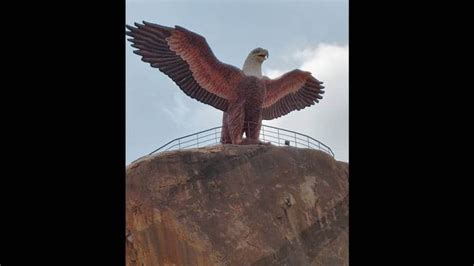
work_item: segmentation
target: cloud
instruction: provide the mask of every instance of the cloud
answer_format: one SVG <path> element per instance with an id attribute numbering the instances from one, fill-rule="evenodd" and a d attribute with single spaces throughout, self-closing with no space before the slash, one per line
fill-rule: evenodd
<path id="1" fill-rule="evenodd" d="M 173 100 L 170 105 L 162 106 L 162 111 L 167 115 L 169 120 L 176 125 L 179 129 L 186 130 L 194 130 L 198 131 L 213 127 L 220 126 L 222 117 L 222 112 L 208 105 L 205 105 L 193 99 L 187 97 L 182 91 L 176 90 L 173 94 Z"/>
<path id="2" fill-rule="evenodd" d="M 324 82 L 325 89 L 325 93 L 322 100 L 317 104 L 299 111 L 294 111 L 283 117 L 269 121 L 262 121 L 265 124 L 292 130 L 311 136 L 321 141 L 332 148 L 337 160 L 348 161 L 348 54 L 348 45 L 342 45 L 326 44 L 322 43 L 314 47 L 310 47 L 297 51 L 293 54 L 289 55 L 289 59 L 299 61 L 298 68 L 304 70 L 309 71 L 319 80 Z M 265 75 L 274 78 L 292 69 L 269 69 L 263 72 Z"/>
<path id="3" fill-rule="evenodd" d="M 191 111 L 189 107 L 185 104 L 182 96 L 178 92 L 174 92 L 176 93 L 173 93 L 173 104 L 170 106 L 162 106 L 162 111 L 168 115 L 171 121 L 175 122 L 178 126 L 182 126 Z"/>
<path id="4" fill-rule="evenodd" d="M 263 71 L 265 75 L 271 78 L 275 78 L 280 76 L 286 72 L 282 70 L 272 69 L 270 69 L 266 71 Z"/>

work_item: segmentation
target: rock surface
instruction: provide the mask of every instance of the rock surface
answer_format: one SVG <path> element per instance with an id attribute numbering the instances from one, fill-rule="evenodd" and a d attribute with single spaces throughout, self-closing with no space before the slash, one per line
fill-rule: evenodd
<path id="1" fill-rule="evenodd" d="M 127 228 L 126 257 L 127 265 L 339 265 L 348 265 L 348 163 L 335 161 L 331 156 L 319 151 L 299 148 L 251 145 L 246 146 L 221 145 L 213 147 L 167 152 L 142 158 L 126 168 L 126 193 Z"/>

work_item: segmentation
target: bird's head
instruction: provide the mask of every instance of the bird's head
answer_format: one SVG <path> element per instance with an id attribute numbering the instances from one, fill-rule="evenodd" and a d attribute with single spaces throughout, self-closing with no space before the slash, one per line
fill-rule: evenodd
<path id="1" fill-rule="evenodd" d="M 254 49 L 250 52 L 249 57 L 250 58 L 254 59 L 256 62 L 263 63 L 267 58 L 268 60 L 269 55 L 268 51 L 265 49 L 259 47 Z"/>

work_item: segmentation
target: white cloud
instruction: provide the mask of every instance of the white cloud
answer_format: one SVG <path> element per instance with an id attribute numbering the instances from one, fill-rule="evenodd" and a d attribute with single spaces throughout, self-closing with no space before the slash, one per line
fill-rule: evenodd
<path id="1" fill-rule="evenodd" d="M 319 44 L 315 47 L 310 47 L 296 52 L 288 57 L 299 62 L 299 69 L 309 71 L 319 80 L 324 82 L 325 89 L 325 93 L 322 100 L 317 104 L 299 111 L 294 111 L 283 117 L 262 123 L 292 130 L 311 136 L 321 141 L 331 147 L 336 156 L 336 160 L 348 161 L 348 54 L 348 45 Z M 292 69 L 269 69 L 264 71 L 265 75 L 274 78 Z"/>
<path id="2" fill-rule="evenodd" d="M 280 76 L 286 72 L 282 70 L 272 69 L 270 69 L 266 71 L 263 71 L 265 75 L 271 78 L 276 78 Z"/>
<path id="3" fill-rule="evenodd" d="M 163 106 L 162 109 L 169 117 L 171 121 L 175 123 L 179 128 L 188 130 L 191 129 L 198 131 L 213 127 L 220 126 L 222 117 L 222 112 L 208 105 L 205 105 L 193 99 L 187 97 L 183 92 L 178 89 L 173 94 L 173 100 L 172 107 Z"/>
<path id="4" fill-rule="evenodd" d="M 171 120 L 178 124 L 180 127 L 185 120 L 191 110 L 190 109 L 183 101 L 183 99 L 182 95 L 178 94 L 178 92 L 173 93 L 173 105 L 169 107 L 165 106 L 162 107 L 162 110 L 169 116 L 170 116 Z"/>

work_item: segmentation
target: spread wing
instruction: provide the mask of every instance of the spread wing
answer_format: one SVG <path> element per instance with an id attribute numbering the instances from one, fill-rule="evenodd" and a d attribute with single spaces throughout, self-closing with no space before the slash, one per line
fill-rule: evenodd
<path id="1" fill-rule="evenodd" d="M 287 73 L 276 79 L 269 79 L 268 77 L 264 77 L 267 89 L 267 93 L 263 105 L 262 115 L 264 120 L 269 120 L 283 116 L 294 110 L 300 110 L 319 102 L 319 100 L 323 97 L 320 95 L 324 93 L 322 83 L 312 76 L 310 72 L 308 72 L 296 69 Z"/>
<path id="2" fill-rule="evenodd" d="M 229 100 L 235 99 L 236 95 L 235 90 L 236 86 L 244 74 L 241 70 L 233 66 L 220 62 L 215 56 L 206 41 L 205 38 L 184 28 L 177 26 L 173 28 L 150 23 L 144 21 L 144 25 L 135 23 L 135 27 L 127 25 L 127 35 L 131 36 L 132 47 L 137 48 L 134 53 L 142 56 L 142 61 L 149 63 L 153 67 L 157 68 L 162 72 L 169 76 L 187 95 L 199 101 L 210 105 L 223 111 L 227 110 Z"/>

